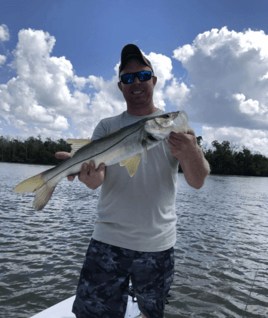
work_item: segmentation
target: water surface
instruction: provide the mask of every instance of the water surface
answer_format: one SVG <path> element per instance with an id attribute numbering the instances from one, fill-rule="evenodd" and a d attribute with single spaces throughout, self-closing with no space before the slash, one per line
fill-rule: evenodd
<path id="1" fill-rule="evenodd" d="M 170 292 L 171 296 L 165 312 L 165 318 L 186 317 L 244 317 L 268 317 L 268 214 L 268 178 L 225 176 L 208 176 L 206 183 L 200 190 L 192 189 L 185 180 L 183 174 L 179 174 L 176 208 L 178 216 L 177 229 L 177 242 L 175 246 L 175 278 Z M 27 318 L 54 304 L 75 294 L 77 284 L 84 257 L 92 234 L 96 215 L 95 209 L 98 201 L 99 189 L 92 191 L 78 181 L 70 182 L 63 180 L 55 190 L 52 198 L 43 211 L 35 211 L 32 207 L 33 197 L 32 193 L 21 195 L 13 192 L 14 186 L 25 179 L 51 167 L 46 166 L 0 163 L 0 215 L 1 219 L 0 240 L 0 318 Z"/>

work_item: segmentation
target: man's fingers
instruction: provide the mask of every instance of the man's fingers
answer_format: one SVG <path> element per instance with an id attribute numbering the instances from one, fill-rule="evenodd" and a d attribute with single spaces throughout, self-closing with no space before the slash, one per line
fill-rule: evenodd
<path id="1" fill-rule="evenodd" d="M 68 176 L 67 177 L 69 181 L 73 181 L 74 180 L 76 175 L 79 175 L 79 173 L 74 173 L 76 174 L 72 174 Z"/>
<path id="2" fill-rule="evenodd" d="M 92 159 L 89 163 L 89 166 L 90 172 L 93 171 L 91 172 L 95 171 L 95 163 Z"/>
<path id="3" fill-rule="evenodd" d="M 180 139 L 184 137 L 185 134 L 181 132 L 176 133 L 176 132 L 171 131 L 170 136 L 171 137 L 176 139 Z"/>
<path id="4" fill-rule="evenodd" d="M 55 152 L 55 157 L 58 159 L 67 159 L 71 157 L 71 154 L 67 152 L 57 152 L 56 154 Z"/>
<path id="5" fill-rule="evenodd" d="M 84 163 L 81 168 L 81 172 L 87 172 L 89 167 L 88 168 L 88 164 L 86 163 Z"/>
<path id="6" fill-rule="evenodd" d="M 97 171 L 102 175 L 100 176 L 105 177 L 106 170 L 105 169 L 105 163 L 100 163 L 97 169 Z"/>
<path id="7" fill-rule="evenodd" d="M 69 175 L 68 177 L 67 175 L 68 181 L 73 181 L 75 178 L 75 176 L 73 175 Z"/>
<path id="8" fill-rule="evenodd" d="M 88 176 L 89 165 L 86 163 L 84 163 L 81 168 L 81 172 L 80 172 L 78 177 L 79 181 L 83 181 L 86 180 L 87 174 Z"/>
<path id="9" fill-rule="evenodd" d="M 74 180 L 76 175 L 78 175 L 78 179 L 86 184 L 89 182 L 89 179 L 93 180 L 95 179 L 99 179 L 99 172 L 101 176 L 102 175 L 103 180 L 105 176 L 105 163 L 100 163 L 97 169 L 95 169 L 95 163 L 93 160 L 88 163 L 83 163 L 83 164 L 79 173 L 77 173 L 70 175 L 67 177 L 69 181 L 73 181 Z"/>
<path id="10" fill-rule="evenodd" d="M 187 131 L 187 135 L 188 134 L 195 136 L 195 132 L 191 129 L 188 129 Z"/>

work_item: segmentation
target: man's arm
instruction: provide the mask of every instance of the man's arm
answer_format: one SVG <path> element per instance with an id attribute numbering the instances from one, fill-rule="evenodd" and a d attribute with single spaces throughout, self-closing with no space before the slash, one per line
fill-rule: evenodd
<path id="1" fill-rule="evenodd" d="M 201 149 L 197 144 L 195 134 L 193 130 L 188 130 L 186 134 L 180 133 L 171 132 L 170 136 L 168 140 L 172 156 L 180 160 L 180 164 L 184 173 L 185 178 L 188 184 L 196 189 L 200 189 L 204 184 L 206 176 L 210 173 L 210 169 L 209 164 L 205 158 Z"/>

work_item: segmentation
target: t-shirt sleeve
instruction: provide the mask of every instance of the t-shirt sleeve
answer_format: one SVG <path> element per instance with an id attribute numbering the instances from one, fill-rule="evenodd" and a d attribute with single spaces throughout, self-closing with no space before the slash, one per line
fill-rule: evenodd
<path id="1" fill-rule="evenodd" d="M 94 130 L 92 135 L 91 140 L 96 140 L 100 138 L 106 134 L 108 133 L 103 121 L 102 119 L 97 125 Z"/>

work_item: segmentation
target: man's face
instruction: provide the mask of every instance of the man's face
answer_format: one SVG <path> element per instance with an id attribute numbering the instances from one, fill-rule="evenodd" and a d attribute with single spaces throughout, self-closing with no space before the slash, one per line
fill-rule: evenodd
<path id="1" fill-rule="evenodd" d="M 126 101 L 129 106 L 136 106 L 140 105 L 141 106 L 148 103 L 152 103 L 153 90 L 155 85 L 157 81 L 157 77 L 153 77 L 148 81 L 140 82 L 136 76 L 134 82 L 129 84 L 125 84 L 121 82 L 118 82 L 118 87 L 122 92 Z M 130 73 L 138 72 L 143 71 L 148 71 L 146 70 L 152 71 L 150 67 L 145 65 L 141 63 L 137 60 L 131 60 L 126 66 L 120 74 L 120 75 Z M 136 92 L 142 92 L 140 93 L 135 93 Z"/>

